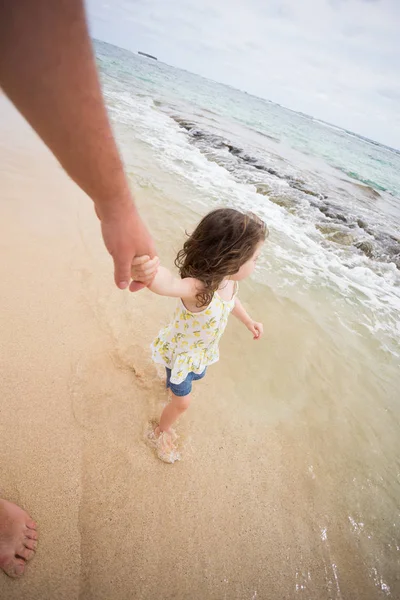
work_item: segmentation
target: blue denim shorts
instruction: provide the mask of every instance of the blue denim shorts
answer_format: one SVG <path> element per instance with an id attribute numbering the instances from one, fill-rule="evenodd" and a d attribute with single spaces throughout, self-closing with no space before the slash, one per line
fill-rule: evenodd
<path id="1" fill-rule="evenodd" d="M 171 370 L 166 367 L 166 372 L 167 378 L 166 383 L 166 387 L 170 389 L 175 396 L 181 397 L 186 396 L 191 393 L 192 389 L 192 382 L 197 381 L 203 378 L 206 373 L 207 368 L 200 374 L 190 372 L 184 381 L 178 384 L 175 384 L 170 381 L 171 375 Z"/>

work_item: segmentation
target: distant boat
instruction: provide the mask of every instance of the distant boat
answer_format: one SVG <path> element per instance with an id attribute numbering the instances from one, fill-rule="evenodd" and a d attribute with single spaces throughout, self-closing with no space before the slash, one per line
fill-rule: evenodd
<path id="1" fill-rule="evenodd" d="M 139 55 L 147 57 L 154 60 L 158 60 L 157 57 L 156 57 L 144 52 L 138 51 L 138 53 Z"/>

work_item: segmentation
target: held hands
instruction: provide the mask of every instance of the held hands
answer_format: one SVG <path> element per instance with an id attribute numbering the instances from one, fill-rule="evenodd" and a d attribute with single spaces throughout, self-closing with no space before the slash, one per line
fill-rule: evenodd
<path id="1" fill-rule="evenodd" d="M 263 333 L 263 324 L 258 322 L 252 321 L 252 320 L 246 324 L 246 325 L 249 330 L 253 335 L 253 340 L 258 340 L 262 337 Z"/>
<path id="2" fill-rule="evenodd" d="M 145 255 L 133 259 L 131 267 L 131 277 L 133 281 L 138 282 L 144 285 L 144 286 L 148 286 L 152 283 L 160 265 L 160 261 L 158 257 L 155 257 L 151 260 L 149 256 Z"/>
<path id="3" fill-rule="evenodd" d="M 114 276 L 116 285 L 121 289 L 129 288 L 132 292 L 142 289 L 146 284 L 146 279 L 143 272 L 143 282 L 134 278 L 131 282 L 130 271 L 132 260 L 135 261 L 135 257 L 146 255 L 146 260 L 155 255 L 155 249 L 153 241 L 147 228 L 141 219 L 134 206 L 130 203 L 127 207 L 115 214 L 107 215 L 100 214 L 99 208 L 95 207 L 96 212 L 101 222 L 101 227 L 104 243 L 114 262 Z"/>

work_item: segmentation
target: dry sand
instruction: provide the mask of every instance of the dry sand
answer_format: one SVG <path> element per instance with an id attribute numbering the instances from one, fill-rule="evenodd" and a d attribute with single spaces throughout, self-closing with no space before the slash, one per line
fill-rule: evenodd
<path id="1" fill-rule="evenodd" d="M 196 392 L 193 406 L 178 428 L 185 447 L 185 460 L 172 466 L 159 462 L 142 440 L 148 420 L 158 414 L 165 397 L 162 380 L 150 360 L 148 345 L 171 307 L 149 293 L 125 294 L 113 287 L 111 262 L 104 249 L 90 201 L 69 181 L 57 163 L 4 98 L 0 98 L 0 141 L 1 349 L 0 435 L 2 452 L 0 486 L 3 496 L 25 507 L 40 525 L 40 547 L 24 578 L 15 582 L 0 574 L 0 600 L 18 600 L 289 599 L 297 597 L 301 585 L 313 587 L 307 598 L 370 598 L 375 586 L 363 577 L 363 564 L 348 546 L 330 515 L 334 513 L 336 478 L 329 476 L 318 489 L 314 477 L 305 472 L 310 446 L 303 442 L 305 430 L 311 436 L 304 405 L 308 387 L 298 385 L 312 377 L 304 357 L 314 352 L 313 368 L 317 373 L 322 360 L 317 349 L 324 335 L 294 308 L 267 296 L 268 310 L 264 316 L 269 338 L 256 352 L 247 333 L 231 325 L 222 350 L 229 359 L 217 365 Z M 176 218 L 174 206 L 163 217 L 139 194 L 140 208 L 153 223 L 159 239 Z M 329 547 L 323 546 L 315 522 L 306 516 L 320 512 L 331 534 Z M 312 392 L 329 398 L 329 380 L 337 377 L 334 365 Z M 282 400 L 281 409 L 265 417 L 265 395 Z M 285 422 L 285 398 L 298 405 L 298 417 Z M 324 431 L 314 431 L 314 441 L 324 447 L 326 455 L 334 451 L 335 439 L 323 446 Z M 337 568 L 342 573 L 339 590 L 329 550 L 335 547 Z M 262 388 L 265 394 L 245 411 L 246 396 L 259 395 Z M 248 286 L 246 293 L 250 301 L 257 287 Z M 356 378 L 349 365 L 348 386 Z M 286 364 L 297 364 L 297 374 L 288 370 Z M 313 463 L 318 476 L 324 465 Z"/>

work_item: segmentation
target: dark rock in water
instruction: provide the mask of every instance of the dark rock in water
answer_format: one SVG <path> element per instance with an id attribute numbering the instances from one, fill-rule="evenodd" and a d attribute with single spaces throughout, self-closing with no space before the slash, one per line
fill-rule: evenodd
<path id="1" fill-rule="evenodd" d="M 285 196 L 270 196 L 269 199 L 272 202 L 280 206 L 289 210 L 290 209 L 294 207 L 296 203 L 293 198 L 292 198 Z"/>
<path id="2" fill-rule="evenodd" d="M 387 248 L 387 252 L 390 256 L 395 257 L 400 257 L 400 244 L 393 244 L 395 245 L 391 245 Z"/>
<path id="3" fill-rule="evenodd" d="M 326 217 L 344 222 L 347 222 L 347 219 L 342 213 L 338 212 L 332 207 L 326 204 L 324 205 L 319 206 L 319 209 Z"/>
<path id="4" fill-rule="evenodd" d="M 293 198 L 287 196 L 281 195 L 274 195 L 271 189 L 267 184 L 262 183 L 260 184 L 256 184 L 257 193 L 268 197 L 271 202 L 289 210 L 295 206 L 296 202 Z"/>
<path id="5" fill-rule="evenodd" d="M 400 254 L 395 255 L 397 256 L 392 257 L 391 263 L 392 261 L 396 266 L 396 268 L 400 270 Z"/>
<path id="6" fill-rule="evenodd" d="M 231 144 L 225 143 L 225 145 L 231 154 L 236 155 L 234 156 L 239 156 L 244 160 L 247 162 L 251 157 L 246 156 L 248 155 L 243 154 L 243 150 L 239 148 L 234 146 Z"/>
<path id="7" fill-rule="evenodd" d="M 316 223 L 315 226 L 322 234 L 327 235 L 333 234 L 338 232 L 342 233 L 346 230 L 345 229 L 341 229 L 339 225 L 331 223 Z"/>
<path id="8" fill-rule="evenodd" d="M 271 168 L 270 168 L 263 164 L 257 161 L 251 164 L 255 169 L 261 170 L 279 178 L 282 178 L 277 171 Z M 248 162 L 250 161 L 245 161 Z"/>
<path id="9" fill-rule="evenodd" d="M 288 179 L 288 182 L 291 187 L 300 191 L 308 195 L 316 197 L 320 197 L 320 194 L 303 186 L 300 182 L 294 180 Z"/>
<path id="10" fill-rule="evenodd" d="M 256 189 L 257 193 L 264 195 L 269 196 L 271 192 L 271 188 L 266 184 L 256 184 Z"/>
<path id="11" fill-rule="evenodd" d="M 289 182 L 289 185 L 291 182 L 296 185 L 304 186 L 305 184 L 306 183 L 302 180 L 294 177 L 295 176 L 289 175 L 285 175 L 285 179 Z"/>
<path id="12" fill-rule="evenodd" d="M 357 223 L 359 227 L 365 230 L 367 230 L 368 226 L 367 222 L 361 219 L 357 219 Z"/>
<path id="13" fill-rule="evenodd" d="M 266 168 L 265 170 L 270 174 L 279 178 L 282 178 L 279 173 L 275 170 L 271 168 Z"/>
<path id="14" fill-rule="evenodd" d="M 353 236 L 349 233 L 338 231 L 337 232 L 332 234 L 328 236 L 327 237 L 328 240 L 341 245 L 345 245 L 347 246 L 352 245 L 353 241 Z"/>
<path id="15" fill-rule="evenodd" d="M 311 196 L 321 199 L 325 199 L 328 197 L 325 195 L 315 191 L 308 188 L 303 180 L 296 179 L 290 175 L 285 175 L 283 177 L 293 189 L 300 191 L 305 194 Z"/>
<path id="16" fill-rule="evenodd" d="M 174 117 L 174 119 L 178 124 L 179 126 L 188 131 L 190 131 L 197 128 L 195 123 L 188 121 L 182 119 L 178 117 Z"/>
<path id="17" fill-rule="evenodd" d="M 395 237 L 388 233 L 379 229 L 375 229 L 368 232 L 375 238 L 375 239 L 383 249 L 387 252 L 394 254 L 400 253 L 400 242 Z"/>
<path id="18" fill-rule="evenodd" d="M 256 169 L 267 173 L 280 179 L 294 179 L 282 174 L 270 167 L 264 162 L 258 158 L 247 154 L 243 149 L 232 144 L 222 137 L 199 129 L 196 124 L 178 116 L 174 116 L 173 119 L 177 122 L 179 126 L 186 130 L 190 136 L 199 140 L 204 140 L 210 146 L 217 149 L 222 148 L 226 148 L 228 152 L 250 166 Z M 302 184 L 301 181 L 296 183 Z M 316 192 L 315 196 L 319 196 Z"/>
<path id="19" fill-rule="evenodd" d="M 210 147 L 214 149 L 220 149 L 226 147 L 226 143 L 220 136 L 216 136 L 211 134 L 207 134 L 202 130 L 195 128 L 191 128 L 188 132 L 191 137 L 196 138 L 200 140 L 205 140 L 206 144 Z"/>
<path id="20" fill-rule="evenodd" d="M 258 159 L 247 154 L 241 149 L 224 142 L 224 145 L 232 155 L 238 158 L 244 162 L 262 170 L 266 170 L 263 164 L 259 163 L 259 159 Z"/>
<path id="21" fill-rule="evenodd" d="M 198 129 L 193 128 L 189 130 L 191 135 L 194 137 L 204 137 L 203 133 L 202 131 Z"/>
<path id="22" fill-rule="evenodd" d="M 374 248 L 373 243 L 369 240 L 361 240 L 359 241 L 354 243 L 354 246 L 363 252 L 367 257 L 372 258 L 374 255 Z"/>
<path id="23" fill-rule="evenodd" d="M 258 159 L 250 156 L 246 154 L 241 153 L 238 157 L 245 162 L 251 165 L 255 165 L 258 164 Z"/>
<path id="24" fill-rule="evenodd" d="M 309 204 L 315 208 L 319 209 L 320 205 L 320 203 L 314 200 L 310 199 L 309 200 Z"/>

